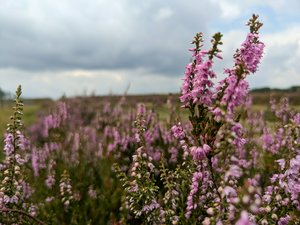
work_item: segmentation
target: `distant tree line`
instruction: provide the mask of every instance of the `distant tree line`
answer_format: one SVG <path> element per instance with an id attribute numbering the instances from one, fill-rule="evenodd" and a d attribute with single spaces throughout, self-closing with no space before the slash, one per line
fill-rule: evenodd
<path id="1" fill-rule="evenodd" d="M 273 88 L 265 87 L 253 89 L 249 92 L 256 93 L 261 93 L 278 92 L 300 92 L 300 86 L 294 86 L 287 88 L 283 89 L 279 88 Z"/>

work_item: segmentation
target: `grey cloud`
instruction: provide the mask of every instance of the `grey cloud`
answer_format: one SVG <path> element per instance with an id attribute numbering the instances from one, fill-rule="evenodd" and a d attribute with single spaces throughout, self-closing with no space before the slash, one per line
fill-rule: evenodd
<path id="1" fill-rule="evenodd" d="M 207 31 L 210 21 L 218 15 L 218 6 L 208 0 L 206 1 L 181 0 L 155 1 L 146 0 L 142 1 L 119 0 L 111 1 L 59 1 L 55 2 L 48 0 L 43 1 L 33 0 L 21 0 L 14 3 L 5 3 L 0 9 L 0 25 L 1 29 L 0 36 L 0 67 L 5 68 L 10 67 L 27 70 L 60 70 L 81 68 L 86 69 L 131 69 L 139 67 L 145 68 L 150 71 L 161 72 L 168 74 L 181 74 L 189 57 L 187 49 L 195 31 Z"/>
<path id="2" fill-rule="evenodd" d="M 57 71 L 56 73 L 41 71 L 30 71 L 26 72 L 13 69 L 0 69 L 0 83 L 5 85 L 3 89 L 12 93 L 20 83 L 22 84 L 24 97 L 47 97 L 58 98 L 65 94 L 68 96 L 80 95 L 93 92 L 97 94 L 106 95 L 110 93 L 119 94 L 123 94 L 130 85 L 129 94 L 146 93 L 161 93 L 178 92 L 181 85 L 181 79 L 163 75 L 150 73 L 143 69 L 129 70 L 85 70 L 63 71 Z"/>

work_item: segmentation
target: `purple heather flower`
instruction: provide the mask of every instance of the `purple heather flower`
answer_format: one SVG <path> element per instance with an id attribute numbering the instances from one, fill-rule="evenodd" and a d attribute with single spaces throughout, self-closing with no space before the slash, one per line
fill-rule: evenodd
<path id="1" fill-rule="evenodd" d="M 49 175 L 46 180 L 45 183 L 48 188 L 53 188 L 51 187 L 55 184 L 55 180 L 54 176 L 50 175 Z"/>
<path id="2" fill-rule="evenodd" d="M 153 200 L 151 204 L 149 205 L 145 205 L 142 210 L 144 212 L 147 214 L 148 213 L 155 209 L 160 208 L 160 205 L 156 202 L 158 201 Z"/>
<path id="3" fill-rule="evenodd" d="M 263 134 L 262 138 L 263 142 L 263 148 L 266 150 L 270 150 L 271 145 L 275 142 L 274 141 L 272 135 L 270 133 L 269 129 L 265 128 L 263 130 Z"/>
<path id="4" fill-rule="evenodd" d="M 11 133 L 7 133 L 5 137 L 4 144 L 5 144 L 4 149 L 4 150 L 6 154 L 6 156 L 10 156 L 14 151 L 13 140 L 13 135 Z"/>
<path id="5" fill-rule="evenodd" d="M 213 86 L 213 82 L 209 79 L 216 77 L 215 73 L 211 70 L 213 62 L 212 60 L 209 60 L 205 61 L 200 64 L 196 65 L 195 72 L 195 76 L 193 80 L 193 89 L 191 93 L 193 99 L 193 103 L 198 103 L 204 105 L 210 106 L 212 102 L 212 98 L 213 92 L 209 89 Z"/>
<path id="6" fill-rule="evenodd" d="M 171 156 L 170 155 L 170 160 L 168 161 L 175 163 L 177 162 L 178 149 L 174 147 L 172 147 L 167 151 L 169 152 Z"/>
<path id="7" fill-rule="evenodd" d="M 36 178 L 39 174 L 39 159 L 37 150 L 34 146 L 32 149 L 31 157 L 31 161 L 34 174 L 34 175 Z"/>
<path id="8" fill-rule="evenodd" d="M 186 105 L 192 100 L 191 92 L 192 84 L 194 76 L 194 72 L 193 63 L 189 63 L 186 67 L 185 76 L 183 80 L 183 83 L 181 91 L 182 91 L 182 94 L 180 98 L 180 101 Z"/>
<path id="9" fill-rule="evenodd" d="M 200 172 L 196 172 L 194 173 L 193 174 L 191 188 L 189 195 L 187 199 L 187 210 L 185 216 L 186 218 L 190 218 L 191 214 L 193 209 L 196 209 L 197 205 L 195 203 L 194 205 L 193 199 L 194 195 L 198 192 L 199 187 L 199 183 L 203 176 L 204 175 Z"/>
<path id="10" fill-rule="evenodd" d="M 293 123 L 297 126 L 300 125 L 300 113 L 298 113 L 294 115 L 291 119 L 292 123 Z"/>
<path id="11" fill-rule="evenodd" d="M 224 191 L 224 194 L 228 197 L 236 197 L 237 195 L 237 193 L 235 189 L 229 186 L 226 186 L 223 191 Z"/>
<path id="12" fill-rule="evenodd" d="M 221 85 L 226 82 L 227 86 L 225 90 L 224 89 L 224 94 L 221 100 L 221 105 L 223 105 L 227 106 L 228 117 L 229 116 L 233 114 L 235 107 L 240 105 L 244 103 L 246 99 L 246 96 L 248 92 L 249 86 L 247 81 L 243 79 L 239 79 L 236 74 L 236 72 L 234 69 L 230 70 L 231 69 L 226 69 L 224 73 L 229 75 L 225 79 L 225 80 L 220 82 L 220 86 Z M 222 88 L 217 88 L 220 89 Z"/>
<path id="13" fill-rule="evenodd" d="M 171 130 L 173 134 L 176 139 L 181 140 L 185 137 L 185 134 L 183 129 L 181 125 L 181 123 L 177 123 L 179 124 L 173 126 L 171 129 Z"/>
<path id="14" fill-rule="evenodd" d="M 287 225 L 289 222 L 291 218 L 289 215 L 284 216 L 286 217 L 281 217 L 278 222 L 278 225 Z"/>
<path id="15" fill-rule="evenodd" d="M 227 180 L 230 178 L 228 177 L 240 178 L 243 174 L 242 169 L 237 165 L 230 165 L 230 167 L 228 171 L 226 172 L 225 176 L 225 180 Z"/>
<path id="16" fill-rule="evenodd" d="M 205 144 L 201 147 L 194 146 L 190 148 L 190 150 L 194 160 L 200 160 L 204 159 L 211 150 L 211 147 L 209 145 Z"/>
<path id="17" fill-rule="evenodd" d="M 143 103 L 139 103 L 141 104 L 138 104 L 137 109 L 137 114 L 140 115 L 145 115 L 146 113 L 146 108 L 144 104 Z"/>
<path id="18" fill-rule="evenodd" d="M 55 199 L 52 195 L 52 197 L 48 197 L 45 199 L 45 203 L 46 201 L 47 203 L 51 202 Z"/>
<path id="19" fill-rule="evenodd" d="M 249 215 L 247 211 L 242 211 L 241 214 L 240 218 L 236 223 L 235 225 L 254 225 L 256 224 L 251 221 L 250 220 Z"/>
<path id="20" fill-rule="evenodd" d="M 296 157 L 290 160 L 290 168 L 284 172 L 286 173 L 283 175 L 287 177 L 287 184 L 288 188 L 287 188 L 291 195 L 291 199 L 294 200 L 295 200 L 299 199 L 300 187 L 300 181 L 299 177 L 300 167 L 300 155 L 297 155 Z"/>
<path id="21" fill-rule="evenodd" d="M 223 113 L 221 109 L 218 107 L 215 108 L 211 110 L 211 111 L 214 116 L 215 121 L 220 122 L 222 118 Z"/>
<path id="22" fill-rule="evenodd" d="M 243 64 L 249 71 L 253 73 L 257 71 L 258 64 L 259 64 L 262 57 L 265 44 L 257 40 L 259 38 L 258 34 L 249 33 L 246 38 L 246 40 L 242 43 L 242 47 L 239 50 L 239 57 L 236 58 L 236 62 L 238 65 Z"/>
<path id="23" fill-rule="evenodd" d="M 161 158 L 161 150 L 157 149 L 154 151 L 153 158 L 153 160 L 158 162 Z"/>

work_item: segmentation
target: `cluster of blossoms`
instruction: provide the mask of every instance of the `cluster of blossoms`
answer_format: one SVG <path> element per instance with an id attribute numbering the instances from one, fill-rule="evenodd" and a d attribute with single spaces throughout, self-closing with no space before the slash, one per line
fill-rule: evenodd
<path id="1" fill-rule="evenodd" d="M 24 163 L 24 159 L 22 159 L 20 155 L 16 150 L 21 150 L 20 148 L 15 149 L 14 142 L 15 138 L 12 133 L 7 133 L 5 140 L 5 144 L 4 148 L 5 152 L 5 158 L 4 163 L 2 167 L 4 177 L 1 183 L 1 205 L 6 206 L 12 204 L 16 204 L 20 203 L 23 195 L 23 179 L 21 173 L 20 168 Z M 16 132 L 17 136 L 16 139 L 20 142 L 22 136 L 19 131 Z M 17 145 L 18 147 L 23 146 L 23 143 L 18 143 Z"/>
<path id="2" fill-rule="evenodd" d="M 36 206 L 30 203 L 29 199 L 30 199 L 32 192 L 30 185 L 26 181 L 24 176 L 25 172 L 25 165 L 29 159 L 29 154 L 27 151 L 29 142 L 24 136 L 21 131 L 23 127 L 22 121 L 23 109 L 23 103 L 20 97 L 22 92 L 21 90 L 21 86 L 19 86 L 16 92 L 15 104 L 14 108 L 14 113 L 11 117 L 11 123 L 7 125 L 7 131 L 4 142 L 4 159 L 3 164 L 0 165 L 0 169 L 1 173 L 0 178 L 0 221 L 3 222 L 5 221 L 11 223 L 15 222 L 17 223 L 24 220 L 24 224 L 28 224 L 35 222 L 42 224 L 44 224 L 34 217 L 37 215 Z"/>
<path id="3" fill-rule="evenodd" d="M 275 136 L 271 135 L 271 131 L 262 120 L 260 115 L 249 115 L 249 119 L 241 123 L 237 108 L 241 106 L 250 107 L 247 98 L 249 86 L 245 78 L 251 73 L 256 73 L 263 54 L 264 45 L 259 39 L 259 30 L 262 25 L 258 20 L 258 16 L 253 15 L 249 22 L 250 32 L 234 56 L 234 68 L 224 70 L 225 78 L 215 85 L 213 79 L 217 77 L 212 68 L 214 57 L 222 59 L 218 47 L 221 43 L 222 34 L 218 33 L 213 36 L 211 49 L 207 51 L 202 50 L 203 44 L 202 33 L 197 33 L 193 42 L 195 46 L 192 50 L 192 62 L 187 65 L 183 81 L 182 92 L 180 100 L 185 108 L 189 109 L 190 115 L 189 119 L 191 124 L 189 128 L 179 123 L 171 128 L 173 136 L 179 141 L 182 152 L 182 164 L 177 164 L 176 170 L 166 169 L 164 158 L 161 159 L 160 169 L 154 169 L 155 174 L 152 179 L 149 170 L 146 178 L 154 181 L 156 176 L 160 176 L 165 188 L 164 199 L 169 199 L 173 193 L 172 206 L 164 201 L 162 202 L 155 200 L 155 207 L 149 207 L 147 213 L 159 215 L 163 222 L 175 224 L 180 223 L 221 224 L 235 224 L 239 225 L 254 224 L 286 224 L 299 221 L 295 218 L 295 213 L 287 213 L 299 209 L 299 179 L 299 114 L 295 113 L 288 115 L 288 105 L 285 100 L 280 110 L 274 110 L 276 116 L 281 118 L 286 125 L 277 129 Z M 283 148 L 292 152 L 288 158 L 280 158 L 275 161 L 279 166 L 279 170 L 275 169 L 271 179 L 260 174 L 260 158 L 272 157 L 265 154 L 277 154 Z M 122 173 L 122 178 L 128 191 L 127 195 L 131 206 L 140 203 L 130 192 L 140 190 L 139 179 L 144 180 L 135 173 L 137 167 L 133 166 L 132 179 Z M 135 157 L 135 165 L 140 165 L 142 161 Z M 266 127 L 263 129 L 256 129 L 251 124 Z M 143 186 L 143 189 L 151 190 L 150 186 Z M 185 200 L 184 206 L 177 196 Z M 143 137 L 145 129 L 138 136 Z M 134 209 L 133 214 L 138 217 L 139 216 Z M 253 133 L 247 138 L 246 133 Z M 175 213 L 172 217 L 168 212 Z M 288 208 L 292 204 L 293 209 Z"/>
<path id="4" fill-rule="evenodd" d="M 73 200 L 73 193 L 71 183 L 71 179 L 70 181 L 69 175 L 67 171 L 64 171 L 60 180 L 60 185 L 59 183 L 60 191 L 61 200 L 66 209 L 68 208 L 70 204 Z"/>
<path id="5" fill-rule="evenodd" d="M 21 168 L 25 162 L 24 155 L 26 141 L 20 130 L 22 128 L 22 124 L 21 120 L 23 108 L 23 104 L 19 98 L 21 94 L 20 86 L 17 91 L 15 111 L 11 119 L 13 123 L 12 124 L 8 124 L 6 138 L 5 136 L 4 145 L 5 159 L 1 167 L 3 174 L 2 181 L 0 185 L 0 204 L 1 208 L 10 207 L 17 205 L 23 202 L 23 188 L 24 180 L 21 172 Z"/>

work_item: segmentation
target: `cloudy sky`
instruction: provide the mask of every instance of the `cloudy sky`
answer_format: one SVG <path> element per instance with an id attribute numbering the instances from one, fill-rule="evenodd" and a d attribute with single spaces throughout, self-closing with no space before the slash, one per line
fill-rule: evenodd
<path id="1" fill-rule="evenodd" d="M 259 14 L 264 26 L 261 32 L 261 39 L 266 45 L 266 50 L 259 72 L 248 78 L 252 88 L 268 86 L 273 87 L 287 87 L 300 84 L 300 0 L 294 0 L 163 0 L 17 0 L 0 0 L 0 87 L 7 91 L 13 92 L 18 84 L 22 84 L 25 97 L 47 97 L 58 98 L 64 94 L 70 96 L 93 92 L 97 94 L 121 94 L 129 88 L 129 93 L 160 93 L 179 92 L 185 65 L 190 61 L 190 55 L 187 49 L 191 47 L 190 43 L 195 33 L 200 31 L 205 34 L 205 40 L 209 44 L 211 35 L 219 31 L 224 35 L 222 48 L 224 60 L 217 62 L 215 71 L 222 73 L 223 68 L 232 66 L 232 54 L 243 40 L 248 30 L 245 24 L 252 13 Z"/>

